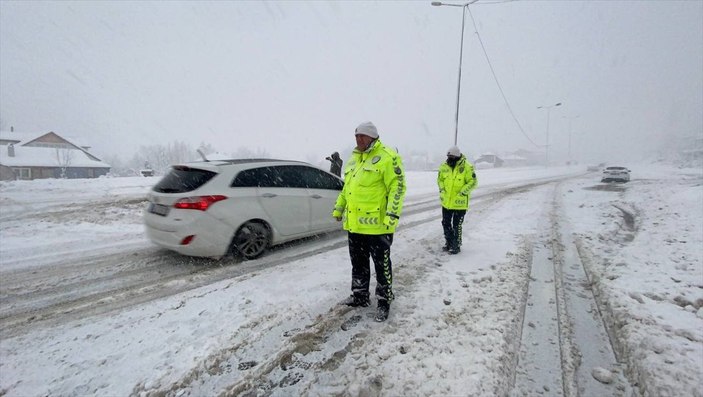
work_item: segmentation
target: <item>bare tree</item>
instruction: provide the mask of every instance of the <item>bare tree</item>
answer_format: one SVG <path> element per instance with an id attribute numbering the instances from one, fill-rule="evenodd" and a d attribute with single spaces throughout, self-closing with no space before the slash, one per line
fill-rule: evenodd
<path id="1" fill-rule="evenodd" d="M 204 142 L 201 142 L 198 148 L 202 153 L 206 155 L 214 153 L 218 152 L 217 151 L 213 146 L 212 144 Z"/>
<path id="2" fill-rule="evenodd" d="M 73 156 L 73 150 L 68 148 L 56 148 L 55 151 L 57 163 L 61 169 L 61 173 L 60 178 L 64 179 L 67 177 L 66 172 L 67 168 L 71 165 L 71 163 Z"/>
<path id="3" fill-rule="evenodd" d="M 232 155 L 233 158 L 240 158 L 244 159 L 249 158 L 266 158 L 270 157 L 269 153 L 265 149 L 258 148 L 254 151 L 244 147 L 239 147 Z"/>
<path id="4" fill-rule="evenodd" d="M 191 147 L 180 141 L 175 141 L 165 145 L 157 145 L 141 146 L 131 159 L 126 163 L 125 168 L 132 169 L 131 173 L 136 175 L 145 163 L 148 162 L 153 170 L 158 174 L 163 174 L 167 172 L 171 165 L 187 162 L 200 160 L 201 159 L 197 151 L 198 149 L 206 155 L 218 152 L 214 146 L 206 142 L 201 142 L 197 148 Z M 252 150 L 241 146 L 237 151 L 227 154 L 232 158 L 267 158 L 271 156 L 266 150 L 259 148 Z"/>
<path id="5" fill-rule="evenodd" d="M 175 141 L 165 146 L 163 145 L 157 145 L 141 146 L 138 151 L 127 164 L 134 170 L 133 172 L 137 174 L 144 164 L 148 163 L 155 172 L 159 174 L 165 173 L 171 165 L 192 161 L 197 158 L 197 153 L 194 148 L 190 147 L 184 143 L 179 141 Z"/>
<path id="6" fill-rule="evenodd" d="M 115 176 L 131 176 L 134 174 L 129 172 L 129 167 L 118 155 L 111 154 L 106 156 L 101 159 L 110 165 L 110 173 Z"/>

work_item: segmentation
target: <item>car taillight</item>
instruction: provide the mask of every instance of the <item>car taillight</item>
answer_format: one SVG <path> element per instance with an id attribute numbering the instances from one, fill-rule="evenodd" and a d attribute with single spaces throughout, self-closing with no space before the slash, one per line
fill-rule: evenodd
<path id="1" fill-rule="evenodd" d="M 184 198 L 180 199 L 174 204 L 174 208 L 181 209 L 189 209 L 205 211 L 209 208 L 209 206 L 219 201 L 227 199 L 227 197 L 222 195 L 210 195 L 208 196 L 200 196 Z"/>

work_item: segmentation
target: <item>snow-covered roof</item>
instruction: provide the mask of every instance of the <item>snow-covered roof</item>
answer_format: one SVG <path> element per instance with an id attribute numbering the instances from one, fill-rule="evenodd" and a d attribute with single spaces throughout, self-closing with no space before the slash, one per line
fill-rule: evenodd
<path id="1" fill-rule="evenodd" d="M 14 157 L 10 157 L 8 153 L 8 146 L 0 146 L 0 164 L 13 167 L 29 166 L 46 167 L 59 167 L 65 164 L 68 168 L 75 167 L 106 168 L 110 168 L 110 165 L 104 162 L 91 159 L 83 150 L 74 149 L 22 146 L 17 143 L 14 147 Z"/>
<path id="2" fill-rule="evenodd" d="M 92 146 L 83 144 L 79 144 L 75 138 L 68 136 L 59 134 L 53 131 L 33 132 L 29 133 L 29 132 L 4 131 L 0 131 L 0 141 L 12 141 L 16 142 L 16 145 L 23 145 L 39 138 L 45 135 L 52 133 L 58 136 L 62 139 L 71 144 L 77 147 L 84 148 L 89 148 Z"/>
<path id="3" fill-rule="evenodd" d="M 14 156 L 9 155 L 9 145 L 0 145 L 0 165 L 19 167 L 37 166 L 38 167 L 57 167 L 65 165 L 70 167 L 110 168 L 109 164 L 91 157 L 89 153 L 78 144 L 71 140 L 57 134 L 53 133 L 71 145 L 75 146 L 75 149 L 31 146 L 24 146 L 24 145 L 41 137 L 52 132 L 31 133 L 8 131 L 0 131 L 0 141 L 13 141 Z"/>
<path id="4" fill-rule="evenodd" d="M 509 154 L 502 157 L 500 157 L 504 160 L 523 161 L 528 160 L 524 157 L 513 154 Z"/>
<path id="5" fill-rule="evenodd" d="M 502 160 L 501 157 L 489 152 L 490 153 L 485 153 L 480 156 L 476 161 L 478 162 L 483 161 L 494 162 L 492 161 Z"/>

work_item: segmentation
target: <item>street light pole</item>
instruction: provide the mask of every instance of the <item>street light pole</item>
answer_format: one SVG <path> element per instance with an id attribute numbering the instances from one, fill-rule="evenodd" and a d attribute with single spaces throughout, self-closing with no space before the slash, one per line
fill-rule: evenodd
<path id="1" fill-rule="evenodd" d="M 473 0 L 470 2 L 462 4 L 458 4 L 444 3 L 436 1 L 431 3 L 432 6 L 445 6 L 462 7 L 462 26 L 461 30 L 460 51 L 458 74 L 457 94 L 456 107 L 455 120 L 455 124 L 454 145 L 457 146 L 458 136 L 459 105 L 460 101 L 461 81 L 462 70 L 463 50 L 465 19 L 466 10 L 468 6 L 478 1 L 479 0 Z"/>
<path id="2" fill-rule="evenodd" d="M 560 106 L 563 104 L 560 102 L 553 105 L 538 106 L 537 109 L 543 109 L 543 108 L 547 109 L 547 117 L 546 138 L 546 165 L 548 168 L 549 164 L 549 130 L 550 112 L 551 108 Z"/>

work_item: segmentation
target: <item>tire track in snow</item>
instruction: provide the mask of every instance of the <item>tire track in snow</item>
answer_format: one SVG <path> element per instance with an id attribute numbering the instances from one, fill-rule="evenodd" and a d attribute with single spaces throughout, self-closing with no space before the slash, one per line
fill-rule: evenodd
<path id="1" fill-rule="evenodd" d="M 115 254 L 70 264 L 71 273 L 62 273 L 60 264 L 55 264 L 45 273 L 43 267 L 10 272 L 13 288 L 19 293 L 2 297 L 13 301 L 0 312 L 0 331 L 6 339 L 32 328 L 53 326 L 96 315 L 103 315 L 194 289 L 223 280 L 246 276 L 258 271 L 346 246 L 346 236 L 340 231 L 319 238 L 311 243 L 310 238 L 276 247 L 266 256 L 256 260 L 243 262 L 233 258 L 217 261 L 198 258 L 187 258 L 168 251 L 148 249 Z M 408 220 L 400 225 L 399 230 L 410 228 L 436 221 L 440 206 L 436 199 L 409 202 L 403 217 Z M 494 187 L 474 196 L 475 205 L 485 201 L 489 202 L 559 180 L 569 179 L 575 176 L 562 176 L 503 187 Z M 294 255 L 286 255 L 286 247 L 304 244 L 308 243 L 306 249 Z M 130 263 L 126 270 L 115 272 L 113 267 L 126 261 Z M 132 262 L 132 256 L 142 257 Z M 175 268 L 174 263 L 186 266 Z"/>
<path id="2" fill-rule="evenodd" d="M 247 342 L 246 346 L 239 344 L 222 349 L 207 358 L 177 382 L 152 390 L 146 390 L 143 385 L 138 385 L 134 394 L 142 393 L 171 396 L 180 395 L 217 395 L 221 397 L 247 395 L 305 395 L 311 391 L 307 389 L 316 383 L 309 377 L 335 370 L 355 350 L 374 343 L 374 338 L 384 338 L 396 328 L 385 323 L 380 324 L 373 321 L 374 305 L 364 309 L 353 309 L 345 306 L 335 305 L 311 323 L 292 331 L 283 333 L 284 337 L 279 346 L 267 350 L 274 350 L 262 355 L 260 335 L 265 332 L 275 332 L 278 336 L 285 327 L 269 324 L 265 327 L 266 331 L 258 330 L 254 339 Z M 424 260 L 435 262 L 441 253 L 433 248 L 438 241 L 428 241 L 422 240 L 410 243 L 414 245 L 420 244 L 429 248 L 425 257 L 408 257 L 402 252 L 395 253 L 394 263 L 403 263 L 394 282 L 405 290 L 414 290 L 417 283 L 426 282 L 428 269 Z M 481 215 L 510 196 L 530 190 L 533 186 L 512 189 L 493 194 L 475 202 L 470 213 L 471 221 L 477 224 L 481 222 Z M 436 215 L 405 223 L 405 229 L 438 222 Z M 377 391 L 382 387 L 378 379 L 363 387 Z M 435 205 L 430 210 L 438 211 L 439 207 Z M 326 356 L 331 350 L 335 353 Z M 416 213 L 424 214 L 425 210 Z"/>
<path id="3" fill-rule="evenodd" d="M 526 304 L 520 353 L 513 395 L 595 396 L 624 396 L 631 393 L 631 387 L 624 377 L 621 365 L 616 358 L 612 344 L 596 301 L 578 249 L 571 238 L 570 227 L 561 207 L 561 184 L 556 184 L 549 216 L 549 225 L 545 225 L 546 232 L 534 245 L 528 298 Z"/>

